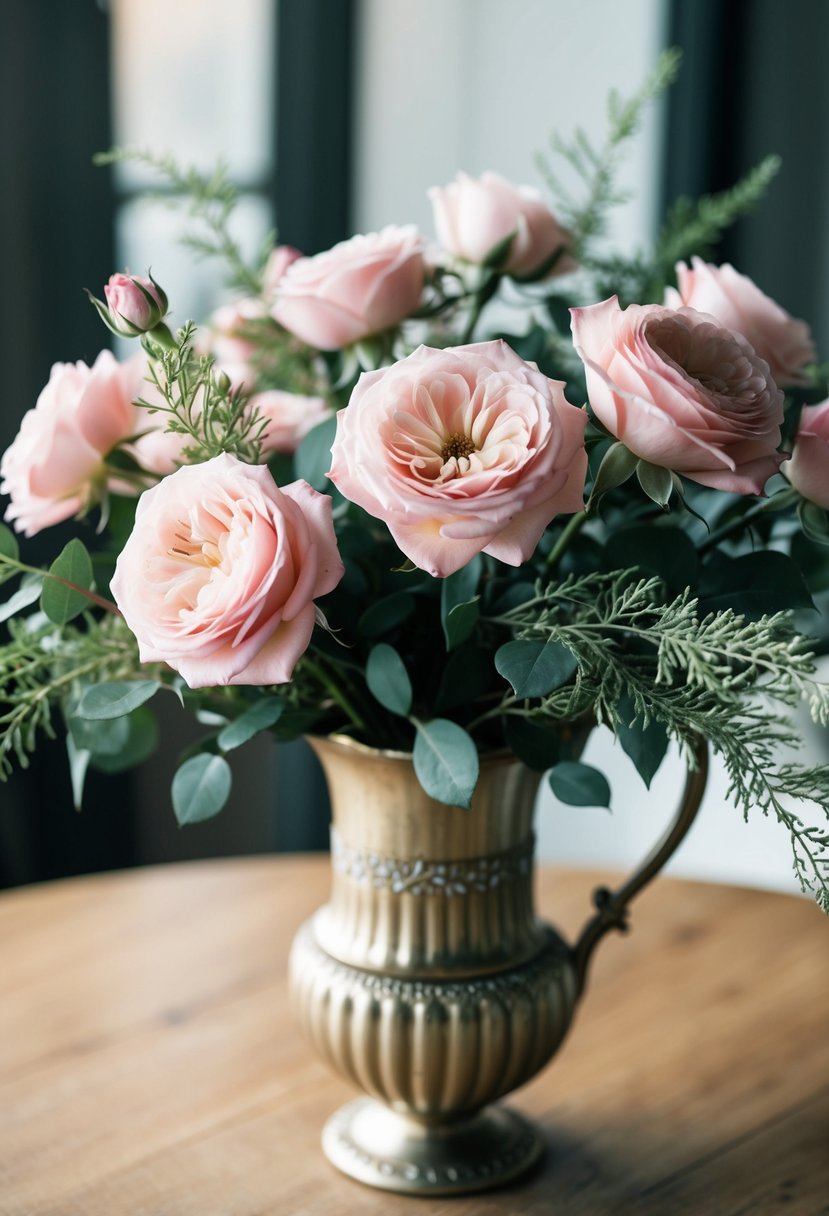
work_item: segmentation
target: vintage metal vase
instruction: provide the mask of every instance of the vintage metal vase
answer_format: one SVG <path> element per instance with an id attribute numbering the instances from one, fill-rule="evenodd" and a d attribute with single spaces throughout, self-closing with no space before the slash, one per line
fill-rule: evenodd
<path id="1" fill-rule="evenodd" d="M 552 1057 L 570 1026 L 593 948 L 608 929 L 624 927 L 626 905 L 664 864 L 687 831 L 698 809 L 705 783 L 707 751 L 701 743 L 672 827 L 640 869 L 619 890 L 594 892 L 595 912 L 573 947 L 536 916 L 533 897 L 533 810 L 539 777 L 508 755 L 485 758 L 470 811 L 434 803 L 420 788 L 407 754 L 375 750 L 343 737 L 310 740 L 325 769 L 332 798 L 332 886 L 329 902 L 299 930 L 292 952 L 289 980 L 299 1021 L 322 1058 L 370 1096 L 352 1101 L 331 1117 L 323 1132 L 323 1151 L 338 1168 L 362 1182 L 395 1191 L 439 1195 L 486 1189 L 516 1177 L 535 1161 L 543 1148 L 539 1134 L 518 1113 L 492 1103 L 534 1076 Z"/>

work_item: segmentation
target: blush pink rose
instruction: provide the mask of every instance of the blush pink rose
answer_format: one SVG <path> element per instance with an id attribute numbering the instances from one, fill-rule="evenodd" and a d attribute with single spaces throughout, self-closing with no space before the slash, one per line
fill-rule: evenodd
<path id="1" fill-rule="evenodd" d="M 276 390 L 266 390 L 250 398 L 250 406 L 257 409 L 268 424 L 262 436 L 262 451 L 264 456 L 271 452 L 293 453 L 308 432 L 329 416 L 330 410 L 322 397 L 312 397 Z"/>
<path id="2" fill-rule="evenodd" d="M 254 388 L 257 376 L 252 360 L 257 348 L 257 343 L 250 335 L 251 326 L 268 316 L 263 303 L 255 298 L 242 298 L 230 304 L 222 306 L 212 314 L 205 332 L 207 350 L 215 360 L 217 370 L 227 374 L 233 386 L 239 388 L 244 384 L 248 392 Z"/>
<path id="3" fill-rule="evenodd" d="M 396 227 L 390 226 L 379 233 L 355 236 L 318 255 L 294 260 L 278 281 L 272 315 L 281 326 L 311 346 L 321 350 L 339 349 L 396 326 L 419 306 L 424 280 L 423 240 L 414 226 Z"/>
<path id="4" fill-rule="evenodd" d="M 361 375 L 346 409 L 339 411 L 330 478 L 346 497 L 385 522 L 399 547 L 418 567 L 442 578 L 462 567 L 481 551 L 514 566 L 528 560 L 553 515 L 582 508 L 586 461 L 583 438 L 587 415 L 564 400 L 563 384 L 551 380 L 523 360 L 503 340 L 440 350 L 421 347 L 396 365 Z"/>
<path id="5" fill-rule="evenodd" d="M 690 269 L 683 261 L 676 264 L 678 290 L 670 288 L 666 291 L 665 304 L 671 308 L 690 307 L 710 315 L 722 325 L 743 335 L 767 364 L 776 383 L 782 386 L 808 383 L 802 372 L 805 366 L 816 361 L 816 353 L 809 327 L 804 321 L 795 319 L 756 286 L 750 278 L 739 273 L 730 265 L 715 266 L 693 257 Z"/>
<path id="6" fill-rule="evenodd" d="M 263 276 L 263 295 L 268 298 L 273 296 L 280 281 L 291 264 L 303 256 L 301 252 L 293 247 L 285 245 L 278 245 L 270 252 Z"/>
<path id="7" fill-rule="evenodd" d="M 122 367 L 108 350 L 100 354 L 91 368 L 82 362 L 55 364 L 34 408 L 24 415 L 18 435 L 0 461 L 0 491 L 12 498 L 4 517 L 14 523 L 15 528 L 30 536 L 47 527 L 74 516 L 95 501 L 107 480 L 104 457 L 135 430 L 135 412 Z"/>
<path id="8" fill-rule="evenodd" d="M 333 590 L 344 573 L 333 528 L 330 497 L 318 493 L 302 480 L 279 489 L 265 466 L 248 466 L 226 453 L 202 464 L 182 467 L 142 495 L 137 506 L 134 528 L 119 557 L 110 589 L 125 619 L 138 641 L 141 662 L 164 662 L 180 673 L 191 688 L 233 684 L 275 684 L 289 681 L 295 664 L 308 646 L 316 620 L 315 599 Z"/>
<path id="9" fill-rule="evenodd" d="M 512 240 L 499 269 L 518 278 L 538 276 L 557 249 L 564 249 L 548 273 L 557 274 L 571 272 L 577 264 L 566 250 L 571 238 L 569 232 L 560 225 L 537 191 L 528 186 L 515 186 L 495 173 L 485 172 L 478 180 L 460 172 L 455 181 L 442 188 L 432 188 L 429 192 L 437 235 L 442 246 L 455 257 L 477 265 L 484 264 L 494 249 L 512 234 Z"/>
<path id="10" fill-rule="evenodd" d="M 788 478 L 794 488 L 806 499 L 829 510 L 829 400 L 816 405 L 804 407 L 801 413 L 792 453 L 791 459 L 785 462 L 781 470 Z"/>
<path id="11" fill-rule="evenodd" d="M 743 337 L 693 309 L 670 310 L 657 305 L 620 307 L 616 296 L 590 307 L 571 310 L 575 349 L 585 364 L 589 402 L 600 422 L 635 455 L 655 465 L 665 467 L 703 485 L 741 494 L 761 494 L 766 481 L 776 472 L 783 457 L 778 453 L 784 396 L 773 381 L 767 365 Z"/>

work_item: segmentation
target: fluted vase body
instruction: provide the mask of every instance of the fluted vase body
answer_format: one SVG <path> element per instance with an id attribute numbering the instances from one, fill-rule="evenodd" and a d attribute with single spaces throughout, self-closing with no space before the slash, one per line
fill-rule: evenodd
<path id="1" fill-rule="evenodd" d="M 322 1058 L 376 1101 L 348 1106 L 326 1127 L 324 1146 L 337 1165 L 365 1181 L 395 1189 L 438 1193 L 486 1186 L 525 1169 L 540 1149 L 533 1131 L 511 1111 L 477 1112 L 530 1078 L 550 1059 L 569 1026 L 579 987 L 571 949 L 536 917 L 533 899 L 533 810 L 539 777 L 509 756 L 485 758 L 470 810 L 435 803 L 421 790 L 408 755 L 374 751 L 344 739 L 312 740 L 327 773 L 332 800 L 332 884 L 329 902 L 299 932 L 292 955 L 291 985 L 299 1020 Z"/>

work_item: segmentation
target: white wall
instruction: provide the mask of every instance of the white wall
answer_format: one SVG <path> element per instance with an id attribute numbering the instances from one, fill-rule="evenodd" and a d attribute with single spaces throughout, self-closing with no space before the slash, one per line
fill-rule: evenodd
<path id="1" fill-rule="evenodd" d="M 429 236 L 434 236 L 426 189 L 450 181 L 460 168 L 473 175 L 492 168 L 513 181 L 541 185 L 532 154 L 546 147 L 553 127 L 566 135 L 578 124 L 597 140 L 603 136 L 607 92 L 613 87 L 625 97 L 638 89 L 663 45 L 665 13 L 662 0 L 419 0 L 362 0 L 359 36 L 355 214 L 356 230 L 369 232 L 391 222 L 414 222 Z M 614 790 L 614 811 L 561 807 L 548 790 L 540 796 L 539 827 L 541 855 L 575 864 L 626 866 L 641 858 L 662 831 L 684 781 L 678 758 L 667 761 L 648 793 L 609 734 L 596 733 L 584 758 L 606 770 Z M 759 815 L 747 824 L 725 800 L 725 777 L 715 764 L 700 818 L 672 866 L 674 872 L 795 890 L 787 833 Z M 613 242 L 630 247 L 646 242 L 655 223 L 660 114 L 654 113 L 626 159 L 621 179 L 636 196 L 615 214 Z"/>

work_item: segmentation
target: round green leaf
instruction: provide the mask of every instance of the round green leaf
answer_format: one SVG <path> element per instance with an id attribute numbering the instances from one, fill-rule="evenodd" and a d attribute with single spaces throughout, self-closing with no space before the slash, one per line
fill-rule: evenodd
<path id="1" fill-rule="evenodd" d="M 0 557 L 5 557 L 15 562 L 19 556 L 19 549 L 17 541 L 12 531 L 5 524 L 0 524 Z"/>
<path id="2" fill-rule="evenodd" d="M 554 794 L 561 802 L 576 806 L 593 806 L 610 807 L 611 790 L 603 774 L 593 767 L 574 761 L 562 761 L 554 766 L 549 775 L 549 784 Z"/>
<path id="3" fill-rule="evenodd" d="M 226 802 L 230 792 L 232 780 L 230 765 L 222 756 L 202 753 L 189 759 L 177 770 L 172 783 L 172 799 L 175 815 L 180 825 L 190 824 L 211 818 L 220 811 Z"/>
<path id="4" fill-rule="evenodd" d="M 158 681 L 114 681 L 88 687 L 85 691 L 75 712 L 76 717 L 96 720 L 114 718 L 126 715 L 151 698 L 161 686 Z"/>
<path id="5" fill-rule="evenodd" d="M 373 696 L 390 712 L 404 717 L 408 715 L 411 708 L 413 696 L 411 682 L 403 662 L 396 650 L 388 644 L 380 643 L 374 647 L 370 653 L 366 667 L 366 681 Z"/>
<path id="6" fill-rule="evenodd" d="M 495 665 L 498 672 L 508 680 L 518 698 L 542 697 L 566 683 L 577 670 L 577 660 L 571 651 L 560 642 L 550 639 L 545 642 L 529 640 L 519 640 L 507 643 L 500 647 L 495 655 Z"/>
<path id="7" fill-rule="evenodd" d="M 449 806 L 469 807 L 479 773 L 479 761 L 476 747 L 469 734 L 455 723 L 445 719 L 436 719 L 426 723 L 418 723 L 413 755 L 414 768 L 421 786 L 430 797 Z"/>
<path id="8" fill-rule="evenodd" d="M 119 773 L 139 765 L 155 752 L 159 739 L 159 726 L 154 714 L 147 707 L 142 706 L 125 718 L 113 720 L 112 725 L 126 723 L 128 728 L 127 738 L 120 750 L 115 754 L 102 755 L 96 751 L 91 758 L 92 765 L 96 770 L 107 773 Z M 103 724 L 98 722 L 96 725 L 99 729 Z"/>
<path id="9" fill-rule="evenodd" d="M 274 725 L 281 716 L 285 706 L 284 702 L 280 697 L 270 696 L 258 701 L 222 729 L 218 736 L 217 743 L 222 751 L 227 752 L 244 744 L 258 733 Z"/>
<path id="10" fill-rule="evenodd" d="M 90 555 L 80 540 L 71 539 L 52 564 L 44 581 L 41 596 L 41 607 L 46 616 L 54 623 L 60 625 L 67 623 L 89 607 L 90 599 L 82 592 L 92 587 L 93 571 Z"/>

